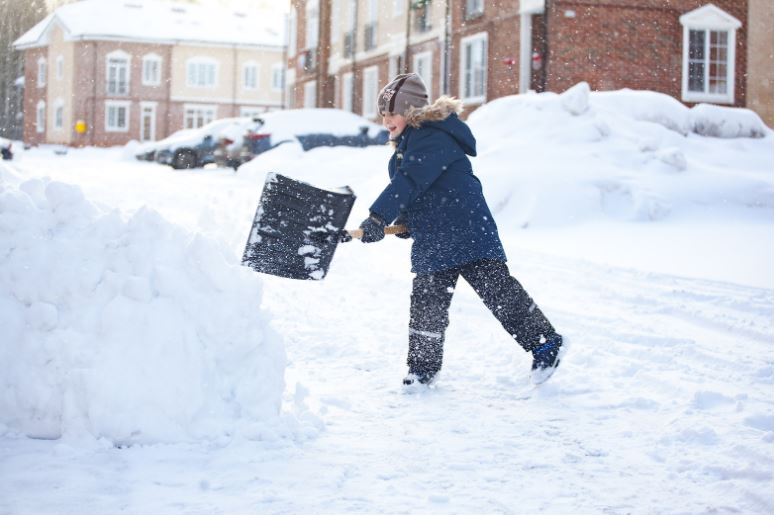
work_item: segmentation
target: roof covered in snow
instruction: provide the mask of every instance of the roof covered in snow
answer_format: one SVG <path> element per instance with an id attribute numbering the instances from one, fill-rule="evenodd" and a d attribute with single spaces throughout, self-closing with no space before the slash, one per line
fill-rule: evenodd
<path id="1" fill-rule="evenodd" d="M 178 43 L 253 46 L 272 46 L 281 47 L 284 43 L 284 24 L 281 19 L 277 19 L 253 12 L 237 12 L 222 7 L 172 3 L 156 0 L 85 0 L 60 7 L 15 41 L 14 46 L 19 49 L 38 47 L 48 45 L 48 35 L 52 26 L 58 23 L 64 29 L 66 40 L 117 40 L 173 44 Z"/>

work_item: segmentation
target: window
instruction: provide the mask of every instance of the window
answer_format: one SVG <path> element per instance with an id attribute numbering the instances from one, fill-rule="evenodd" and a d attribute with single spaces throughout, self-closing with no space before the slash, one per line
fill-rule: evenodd
<path id="1" fill-rule="evenodd" d="M 378 8 L 378 0 L 368 0 L 368 22 L 364 28 L 364 47 L 365 51 L 375 49 L 377 45 L 377 30 Z"/>
<path id="2" fill-rule="evenodd" d="M 308 0 L 306 7 L 306 31 L 305 48 L 307 49 L 316 48 L 318 44 L 319 28 L 319 0 Z"/>
<path id="3" fill-rule="evenodd" d="M 115 96 L 124 96 L 129 94 L 129 55 L 120 51 L 111 53 L 107 55 L 107 94 Z"/>
<path id="4" fill-rule="evenodd" d="M 682 100 L 690 102 L 709 102 L 734 103 L 735 56 L 736 30 L 741 27 L 741 21 L 710 4 L 685 14 L 679 18 L 683 28 L 683 59 Z"/>
<path id="5" fill-rule="evenodd" d="M 40 57 L 37 62 L 37 85 L 40 89 L 40 87 L 45 87 L 46 83 L 47 67 L 45 58 Z"/>
<path id="6" fill-rule="evenodd" d="M 351 72 L 343 75 L 342 80 L 342 101 L 341 105 L 343 110 L 351 112 L 353 111 L 353 88 L 354 84 L 353 75 Z"/>
<path id="7" fill-rule="evenodd" d="M 402 16 L 404 11 L 403 9 L 405 2 L 405 0 L 393 0 L 393 16 L 395 17 Z"/>
<path id="8" fill-rule="evenodd" d="M 290 14 L 288 21 L 288 55 L 292 56 L 296 54 L 297 48 L 297 12 L 295 8 L 292 8 Z"/>
<path id="9" fill-rule="evenodd" d="M 423 52 L 414 56 L 413 61 L 413 71 L 417 73 L 422 79 L 426 86 L 428 93 L 432 92 L 432 52 Z"/>
<path id="10" fill-rule="evenodd" d="M 272 69 L 272 90 L 277 91 L 281 91 L 284 87 L 284 76 L 285 72 L 283 64 L 275 64 Z"/>
<path id="11" fill-rule="evenodd" d="M 45 132 L 46 118 L 46 107 L 45 102 L 41 100 L 37 103 L 36 110 L 36 132 L 41 133 Z"/>
<path id="12" fill-rule="evenodd" d="M 471 102 L 482 103 L 486 100 L 486 89 L 487 33 L 481 33 L 463 39 L 461 46 L 461 75 L 460 79 L 461 91 L 461 97 L 463 101 Z"/>
<path id="13" fill-rule="evenodd" d="M 142 81 L 143 85 L 154 86 L 160 85 L 161 81 L 161 57 L 154 54 L 150 54 L 143 57 L 143 66 Z"/>
<path id="14" fill-rule="evenodd" d="M 337 43 L 339 39 L 341 28 L 340 29 L 341 21 L 340 13 L 341 5 L 341 0 L 333 0 L 331 10 L 331 22 L 330 37 L 331 43 Z"/>
<path id="15" fill-rule="evenodd" d="M 377 115 L 376 110 L 378 87 L 378 66 L 372 66 L 364 70 L 363 81 L 363 100 L 362 113 L 365 118 L 373 118 Z"/>
<path id="16" fill-rule="evenodd" d="M 249 62 L 244 64 L 243 69 L 243 85 L 244 89 L 252 90 L 257 89 L 258 85 L 258 65 L 253 62 Z"/>
<path id="17" fill-rule="evenodd" d="M 55 104 L 54 115 L 54 130 L 62 130 L 64 126 L 64 100 L 58 99 Z"/>
<path id="18" fill-rule="evenodd" d="M 474 18 L 482 15 L 484 10 L 484 4 L 483 0 L 466 0 L 465 5 L 465 18 L 468 19 Z"/>
<path id="19" fill-rule="evenodd" d="M 58 80 L 62 80 L 64 75 L 64 57 L 60 55 L 56 59 L 56 63 L 55 68 L 56 72 L 56 79 Z"/>
<path id="20" fill-rule="evenodd" d="M 307 108 L 311 108 L 316 107 L 316 81 L 311 81 L 304 83 L 304 100 L 303 107 Z"/>
<path id="21" fill-rule="evenodd" d="M 216 116 L 216 106 L 210 105 L 184 105 L 184 128 L 189 129 L 198 128 L 214 120 Z"/>
<path id="22" fill-rule="evenodd" d="M 187 61 L 187 86 L 191 87 L 212 88 L 216 87 L 217 81 L 217 64 L 214 60 L 205 58 L 195 58 Z"/>
<path id="23" fill-rule="evenodd" d="M 130 101 L 107 101 L 105 104 L 105 130 L 109 132 L 127 132 L 129 129 L 129 113 Z"/>
<path id="24" fill-rule="evenodd" d="M 396 56 L 390 56 L 388 64 L 388 75 L 387 79 L 390 80 L 400 73 L 402 69 L 402 56 L 398 55 Z"/>

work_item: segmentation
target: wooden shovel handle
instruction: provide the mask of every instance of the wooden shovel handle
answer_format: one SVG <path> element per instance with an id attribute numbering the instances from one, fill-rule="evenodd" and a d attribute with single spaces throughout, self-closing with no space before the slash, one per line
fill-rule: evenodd
<path id="1" fill-rule="evenodd" d="M 385 235 L 400 234 L 409 231 L 405 225 L 394 225 L 392 226 L 387 226 L 384 231 Z M 353 238 L 358 239 L 362 238 L 363 234 L 363 229 L 355 229 L 353 230 L 349 230 L 347 231 Z"/>

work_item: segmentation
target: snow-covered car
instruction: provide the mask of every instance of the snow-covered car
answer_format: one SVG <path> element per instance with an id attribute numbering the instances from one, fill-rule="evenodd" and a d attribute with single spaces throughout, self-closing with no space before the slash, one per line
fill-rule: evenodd
<path id="1" fill-rule="evenodd" d="M 0 138 L 0 151 L 3 160 L 11 160 L 13 157 L 12 146 L 12 142 L 9 140 L 4 138 Z"/>
<path id="2" fill-rule="evenodd" d="M 242 144 L 242 135 L 258 127 L 262 122 L 249 117 L 225 118 L 214 121 L 195 129 L 183 129 L 159 141 L 142 144 L 135 153 L 136 159 L 152 161 L 171 166 L 176 169 L 198 168 L 216 162 L 215 155 L 216 149 L 237 143 Z"/>
<path id="3" fill-rule="evenodd" d="M 262 153 L 286 142 L 297 141 L 305 151 L 322 146 L 346 146 L 363 147 L 371 145 L 383 145 L 388 141 L 389 133 L 381 126 L 351 112 L 332 108 L 304 108 L 269 112 L 256 117 L 257 124 L 249 129 L 241 138 L 222 139 L 222 146 L 216 152 L 216 161 L 219 165 L 237 167 Z"/>

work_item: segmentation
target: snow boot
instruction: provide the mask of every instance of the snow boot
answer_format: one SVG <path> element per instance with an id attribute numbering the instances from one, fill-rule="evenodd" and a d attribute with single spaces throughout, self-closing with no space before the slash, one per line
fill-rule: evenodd
<path id="1" fill-rule="evenodd" d="M 403 386 L 410 386 L 418 384 L 428 384 L 433 381 L 435 377 L 435 373 L 410 373 L 403 379 Z"/>
<path id="2" fill-rule="evenodd" d="M 539 385 L 549 379 L 559 365 L 564 350 L 563 345 L 563 339 L 561 335 L 556 334 L 548 338 L 544 343 L 532 350 L 533 358 L 531 377 L 532 384 Z"/>

